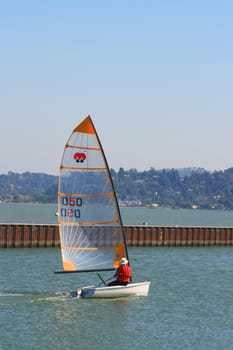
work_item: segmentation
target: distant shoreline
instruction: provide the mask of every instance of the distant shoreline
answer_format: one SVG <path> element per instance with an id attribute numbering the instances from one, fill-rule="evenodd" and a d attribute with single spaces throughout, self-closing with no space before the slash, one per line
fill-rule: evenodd
<path id="1" fill-rule="evenodd" d="M 143 209 L 149 209 L 152 211 L 157 211 L 161 209 L 163 210 L 180 211 L 178 210 L 194 212 L 197 211 L 208 211 L 212 212 L 216 211 L 221 212 L 233 212 L 233 209 L 229 209 L 211 208 L 213 209 L 207 208 L 181 208 L 174 208 L 162 206 L 155 207 L 146 205 L 147 206 L 141 206 L 137 205 L 133 206 L 125 205 L 119 205 L 120 208 L 134 209 L 134 208 Z M 35 205 L 42 206 L 53 206 L 57 207 L 57 203 L 52 203 L 32 202 L 0 202 L 0 205 L 19 205 L 32 205 L 37 206 Z"/>

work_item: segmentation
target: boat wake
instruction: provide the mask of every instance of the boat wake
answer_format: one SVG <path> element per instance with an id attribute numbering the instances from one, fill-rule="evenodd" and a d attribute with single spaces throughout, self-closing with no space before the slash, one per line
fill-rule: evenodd
<path id="1" fill-rule="evenodd" d="M 30 303 L 47 302 L 47 301 L 52 302 L 57 302 L 64 301 L 70 298 L 70 293 L 61 291 L 57 292 L 34 293 L 23 293 L 8 291 L 4 292 L 0 292 L 0 307 L 10 304 Z"/>

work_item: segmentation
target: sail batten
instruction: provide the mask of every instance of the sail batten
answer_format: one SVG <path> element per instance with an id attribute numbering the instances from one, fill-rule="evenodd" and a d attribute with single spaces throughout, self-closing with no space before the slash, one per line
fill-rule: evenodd
<path id="1" fill-rule="evenodd" d="M 125 256 L 128 258 L 123 226 L 111 176 L 102 146 L 90 116 L 88 116 L 77 126 L 74 129 L 65 145 L 61 162 L 60 167 L 58 190 L 58 219 L 61 247 L 61 252 L 64 272 L 102 271 L 107 270 L 111 270 L 117 267 L 121 258 Z"/>
<path id="2" fill-rule="evenodd" d="M 114 247 L 115 246 L 100 247 L 101 248 L 93 247 L 81 248 L 67 247 L 63 246 L 61 247 L 62 249 L 73 250 L 86 251 L 91 250 L 89 251 L 94 250 L 98 250 L 113 249 Z"/>
<path id="3" fill-rule="evenodd" d="M 101 149 L 100 148 L 86 147 L 71 145 L 66 145 L 66 148 L 70 147 L 69 148 L 79 149 L 86 150 L 90 150 L 101 151 Z"/>
<path id="4" fill-rule="evenodd" d="M 100 170 L 98 171 L 108 170 L 105 168 L 87 168 L 79 167 L 65 166 L 61 166 L 61 170 L 64 169 L 76 170 L 89 171 L 97 171 Z"/>
<path id="5" fill-rule="evenodd" d="M 91 227 L 95 225 L 97 226 L 98 225 L 104 225 L 116 223 L 119 223 L 119 219 L 115 219 L 117 220 L 105 221 L 101 221 L 85 222 L 79 222 L 79 226 L 87 226 Z M 73 225 L 73 222 L 68 222 L 60 220 L 60 224 L 71 225 Z"/>
<path id="6" fill-rule="evenodd" d="M 91 197 L 89 198 L 94 197 L 111 197 L 115 194 L 111 193 L 107 193 L 101 194 L 103 193 L 91 194 L 81 194 L 83 193 L 75 194 L 71 194 L 73 193 L 68 194 L 62 193 L 58 193 L 58 196 L 66 196 L 64 195 L 68 196 L 81 197 Z"/>

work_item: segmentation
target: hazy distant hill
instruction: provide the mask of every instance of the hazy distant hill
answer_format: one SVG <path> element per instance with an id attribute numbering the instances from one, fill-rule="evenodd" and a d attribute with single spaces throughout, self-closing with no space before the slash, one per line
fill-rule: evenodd
<path id="1" fill-rule="evenodd" d="M 147 171 L 140 172 L 135 169 L 125 170 L 121 167 L 118 172 L 111 168 L 113 180 L 118 198 L 121 204 L 128 205 L 155 205 L 176 208 L 190 208 L 233 209 L 233 168 L 222 171 L 216 171 L 211 173 L 201 168 L 168 169 L 156 170 L 153 168 Z M 0 200 L 6 202 L 30 202 L 53 203 L 57 203 L 57 186 L 58 180 L 57 176 L 40 173 L 34 173 L 26 172 L 21 174 L 10 172 L 9 173 L 0 175 Z"/>

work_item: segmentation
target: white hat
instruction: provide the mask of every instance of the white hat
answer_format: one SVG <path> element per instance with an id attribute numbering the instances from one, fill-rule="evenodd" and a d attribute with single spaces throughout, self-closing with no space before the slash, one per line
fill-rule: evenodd
<path id="1" fill-rule="evenodd" d="M 121 257 L 120 264 L 120 265 L 124 265 L 128 264 L 128 260 L 127 259 L 123 257 L 122 259 Z"/>

